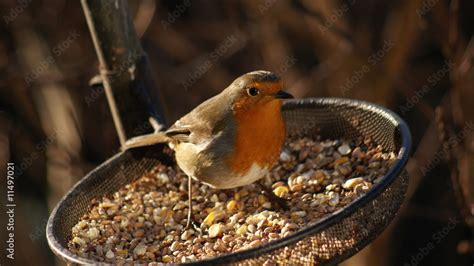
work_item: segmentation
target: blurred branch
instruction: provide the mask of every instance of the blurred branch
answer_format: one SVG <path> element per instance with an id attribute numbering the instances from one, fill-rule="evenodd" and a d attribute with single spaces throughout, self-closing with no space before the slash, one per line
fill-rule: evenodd
<path id="1" fill-rule="evenodd" d="M 463 32 L 461 27 L 460 20 L 462 16 L 467 16 L 467 12 L 460 7 L 463 1 L 455 0 L 450 3 L 450 17 L 449 24 L 450 28 L 448 56 L 454 65 L 450 75 L 452 84 L 450 108 L 443 113 L 443 121 L 445 125 L 442 132 L 446 143 L 450 144 L 449 162 L 451 171 L 451 179 L 454 192 L 462 215 L 474 234 L 474 179 L 472 178 L 474 175 L 474 132 L 471 130 L 463 132 L 464 128 L 474 122 L 474 112 L 472 106 L 472 99 L 474 99 L 474 93 L 472 89 L 474 86 L 474 67 L 472 62 L 474 61 L 474 38 L 471 32 Z M 462 133 L 459 145 L 452 145 L 451 140 Z M 474 249 L 474 243 L 471 242 L 471 248 Z"/>
<path id="2" fill-rule="evenodd" d="M 58 57 L 65 51 L 64 44 L 68 43 L 68 47 L 77 36 L 77 32 L 73 31 L 74 35 L 70 35 L 62 42 L 56 45 L 51 53 L 48 43 L 41 35 L 30 17 L 25 14 L 23 20 L 17 19 L 12 22 L 12 32 L 17 48 L 18 61 L 22 67 L 25 81 L 30 88 L 30 92 L 35 102 L 35 106 L 42 127 L 47 136 L 48 144 L 43 147 L 41 151 L 38 150 L 38 143 L 35 144 L 35 150 L 31 154 L 45 153 L 46 157 L 45 165 L 48 184 L 48 205 L 51 210 L 57 202 L 67 191 L 82 173 L 82 162 L 80 154 L 82 146 L 81 136 L 82 126 L 78 109 L 74 102 L 73 98 L 66 86 L 53 77 L 62 77 L 63 73 L 56 63 Z M 37 246 L 33 245 L 28 252 L 29 256 L 24 256 L 19 264 L 42 264 L 37 258 L 42 258 Z M 42 175 L 33 168 L 33 162 L 28 164 L 22 177 L 26 179 L 29 172 L 35 175 Z M 26 219 L 18 219 L 25 221 L 37 216 L 33 213 L 25 213 Z M 31 241 L 26 234 L 20 236 L 24 239 L 25 245 Z M 19 230 L 25 230 L 22 222 L 19 226 Z"/>
<path id="3" fill-rule="evenodd" d="M 137 34 L 138 35 L 140 39 L 148 28 L 155 14 L 156 6 L 156 1 L 154 0 L 141 0 L 139 5 L 138 10 L 134 18 L 134 23 Z"/>

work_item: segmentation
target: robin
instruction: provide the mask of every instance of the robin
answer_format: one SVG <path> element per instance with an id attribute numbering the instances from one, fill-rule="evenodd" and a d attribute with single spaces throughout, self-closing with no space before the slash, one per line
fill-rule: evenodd
<path id="1" fill-rule="evenodd" d="M 176 160 L 178 165 L 188 177 L 188 219 L 186 228 L 190 226 L 192 201 L 191 180 L 195 179 L 214 188 L 227 189 L 248 185 L 262 178 L 272 167 L 278 159 L 285 140 L 285 125 L 281 113 L 282 99 L 293 98 L 291 94 L 283 91 L 283 84 L 281 80 L 276 74 L 266 71 L 255 71 L 243 75 L 236 79 L 225 89 L 220 93 L 204 102 L 178 120 L 168 129 L 164 132 L 159 132 L 130 139 L 126 144 L 126 148 L 152 145 L 157 143 L 168 142 L 170 147 L 175 151 Z M 160 130 L 156 125 L 154 130 Z"/>

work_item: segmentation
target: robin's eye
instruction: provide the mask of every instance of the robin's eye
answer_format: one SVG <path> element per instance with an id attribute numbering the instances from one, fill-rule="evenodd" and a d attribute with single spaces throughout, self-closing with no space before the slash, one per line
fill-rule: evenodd
<path id="1" fill-rule="evenodd" d="M 247 90 L 248 95 L 253 96 L 253 97 L 258 95 L 260 91 L 256 88 L 254 87 L 252 87 L 248 89 Z"/>

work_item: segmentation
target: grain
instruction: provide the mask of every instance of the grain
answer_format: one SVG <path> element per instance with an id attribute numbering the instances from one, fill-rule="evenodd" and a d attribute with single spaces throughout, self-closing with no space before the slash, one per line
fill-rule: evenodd
<path id="1" fill-rule="evenodd" d="M 193 212 L 194 220 L 201 228 L 185 230 L 187 209 L 187 177 L 175 166 L 158 165 L 151 171 L 133 183 L 127 185 L 111 195 L 94 200 L 91 204 L 90 209 L 71 230 L 72 236 L 68 244 L 69 250 L 79 256 L 100 262 L 118 264 L 149 263 L 153 262 L 174 263 L 192 261 L 255 247 L 287 236 L 309 225 L 315 224 L 322 218 L 346 206 L 369 191 L 373 185 L 379 183 L 396 160 L 396 155 L 392 152 L 386 152 L 369 140 L 323 140 L 304 138 L 287 142 L 279 158 L 279 163 L 261 180 L 274 195 L 287 201 L 289 209 L 285 211 L 255 184 L 229 190 L 217 190 L 198 182 L 193 182 Z M 272 261 L 267 261 L 264 265 L 272 265 Z"/>

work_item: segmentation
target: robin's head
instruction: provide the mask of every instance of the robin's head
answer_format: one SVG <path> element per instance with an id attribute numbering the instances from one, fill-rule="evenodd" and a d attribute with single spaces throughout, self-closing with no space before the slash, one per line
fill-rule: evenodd
<path id="1" fill-rule="evenodd" d="M 254 109 L 251 107 L 262 107 L 268 104 L 275 105 L 281 105 L 281 99 L 293 98 L 293 96 L 283 90 L 283 83 L 277 75 L 271 72 L 259 70 L 259 71 L 250 72 L 239 77 L 230 85 L 228 89 L 233 99 L 234 110 L 236 109 L 245 110 Z"/>

